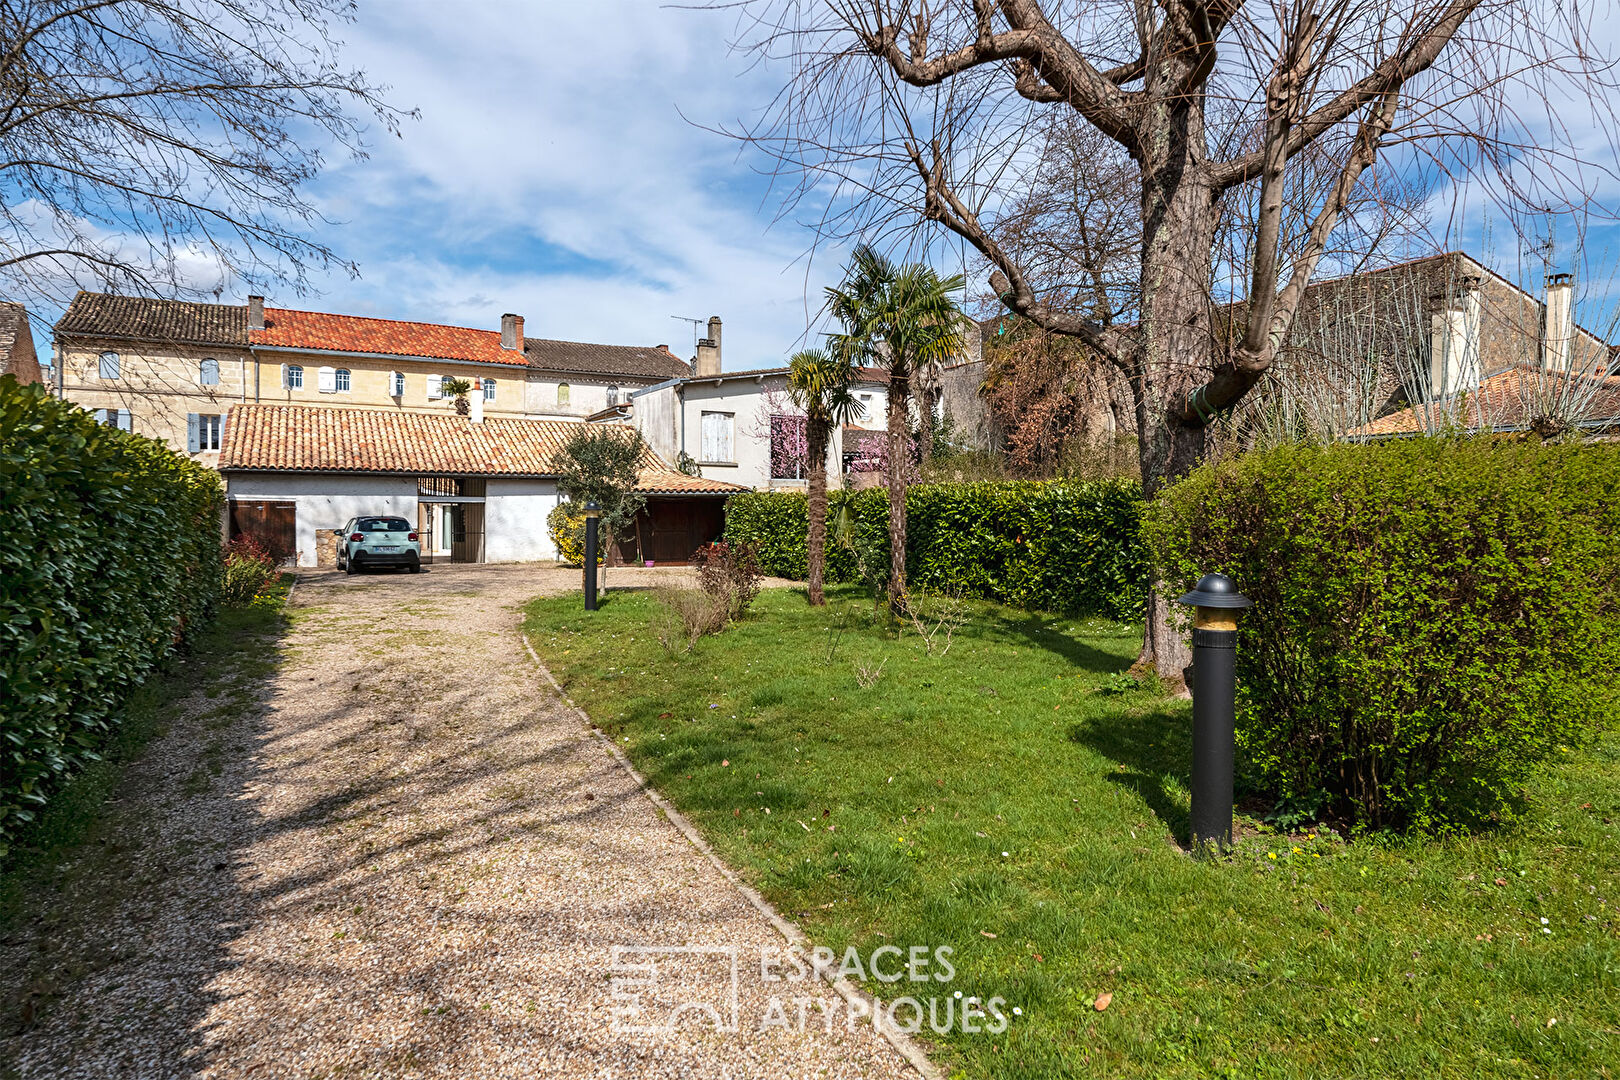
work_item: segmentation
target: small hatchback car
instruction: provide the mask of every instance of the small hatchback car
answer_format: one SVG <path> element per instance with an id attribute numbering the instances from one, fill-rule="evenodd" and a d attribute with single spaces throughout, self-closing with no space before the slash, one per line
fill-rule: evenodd
<path id="1" fill-rule="evenodd" d="M 406 519 L 399 517 L 356 517 L 344 526 L 337 549 L 337 561 L 339 568 L 352 575 L 365 568 L 386 566 L 403 567 L 414 573 L 420 572 L 420 547 L 419 536 Z"/>

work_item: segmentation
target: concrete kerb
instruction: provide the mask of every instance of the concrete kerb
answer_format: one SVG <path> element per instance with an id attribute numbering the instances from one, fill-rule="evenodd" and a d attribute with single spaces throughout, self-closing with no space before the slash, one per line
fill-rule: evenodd
<path id="1" fill-rule="evenodd" d="M 908 1034 L 885 1022 L 881 1002 L 811 962 L 808 952 L 811 944 L 798 927 L 784 918 L 755 890 L 724 862 L 691 823 L 647 782 L 622 751 L 592 722 L 587 713 L 570 698 L 540 658 L 525 634 L 520 631 L 519 635 L 531 659 L 560 697 L 576 714 L 592 734 L 634 781 L 644 794 L 706 859 L 716 868 L 744 899 L 769 921 L 804 963 L 818 974 L 847 1004 L 863 1006 L 879 1033 L 924 1080 L 945 1080 L 944 1074 L 935 1067 Z"/>

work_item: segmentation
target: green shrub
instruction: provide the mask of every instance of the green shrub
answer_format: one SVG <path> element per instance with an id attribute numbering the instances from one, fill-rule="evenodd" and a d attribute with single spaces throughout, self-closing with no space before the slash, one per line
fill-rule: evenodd
<path id="1" fill-rule="evenodd" d="M 1144 537 L 1172 590 L 1190 586 L 1201 571 L 1226 572 L 1256 604 L 1240 621 L 1238 735 L 1246 780 L 1287 808 L 1318 804 L 1369 826 L 1445 830 L 1509 817 L 1536 763 L 1614 723 L 1620 636 L 1617 602 L 1620 452 L 1607 446 L 1540 446 L 1487 440 L 1414 440 L 1375 446 L 1285 447 L 1206 466 L 1165 492 L 1145 516 Z"/>
<path id="2" fill-rule="evenodd" d="M 227 544 L 224 555 L 221 586 L 221 600 L 228 606 L 238 607 L 250 605 L 277 579 L 277 565 L 273 556 L 253 538 L 243 535 Z"/>
<path id="3" fill-rule="evenodd" d="M 1145 575 L 1139 540 L 1140 488 L 1127 480 L 1084 482 L 998 482 L 922 484 L 907 489 L 907 575 L 913 589 L 985 598 L 1024 608 L 1134 618 L 1141 612 Z M 728 502 L 725 539 L 755 545 L 763 572 L 802 581 L 806 576 L 807 507 L 804 495 L 784 492 L 756 492 L 733 496 Z M 859 580 L 862 564 L 886 576 L 888 556 L 886 491 L 877 487 L 854 493 L 834 492 L 829 502 L 828 582 Z M 836 523 L 848 509 L 848 544 L 838 544 Z"/>
<path id="4" fill-rule="evenodd" d="M 2 851 L 63 778 L 91 759 L 118 723 L 118 711 L 129 692 L 212 612 L 220 592 L 223 495 L 217 475 L 154 441 L 97 424 L 88 412 L 7 376 L 0 378 L 0 563 L 0 837 Z"/>

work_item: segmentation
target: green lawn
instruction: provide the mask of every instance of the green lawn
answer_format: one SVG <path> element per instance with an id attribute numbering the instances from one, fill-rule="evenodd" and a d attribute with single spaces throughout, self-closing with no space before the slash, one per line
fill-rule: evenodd
<path id="1" fill-rule="evenodd" d="M 1620 892 L 1620 738 L 1561 762 L 1533 787 L 1531 815 L 1521 827 L 1464 841 L 1341 841 L 1329 835 L 1253 836 L 1227 861 L 1195 862 L 1171 841 L 1186 830 L 1189 706 L 1134 687 L 1121 676 L 1140 644 L 1135 628 L 978 605 L 943 656 L 910 631 L 896 638 L 873 623 L 869 600 L 835 589 L 829 609 L 811 610 L 798 589 L 763 592 L 750 620 L 673 657 L 656 642 L 651 595 L 616 591 L 602 610 L 587 617 L 577 596 L 534 601 L 526 624 L 531 641 L 565 688 L 647 775 L 765 895 L 821 944 L 869 953 L 883 944 L 954 948 L 957 974 L 947 989 L 1021 1008 L 1005 1035 L 922 1033 L 946 1071 L 970 1077 L 1620 1077 Z M 869 982 L 880 998 L 907 991 Z"/>

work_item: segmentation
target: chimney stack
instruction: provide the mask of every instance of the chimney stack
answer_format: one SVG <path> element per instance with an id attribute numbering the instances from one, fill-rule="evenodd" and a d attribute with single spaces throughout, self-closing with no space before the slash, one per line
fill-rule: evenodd
<path id="1" fill-rule="evenodd" d="M 484 414 L 485 400 L 483 384 L 481 379 L 475 377 L 472 381 L 472 389 L 469 395 L 470 410 L 469 415 L 470 421 L 475 424 L 481 424 L 484 420 Z"/>
<path id="2" fill-rule="evenodd" d="M 265 326 L 264 299 L 263 295 L 249 295 L 248 299 L 248 330 L 263 330 Z"/>
<path id="3" fill-rule="evenodd" d="M 722 322 L 719 316 L 710 316 L 707 324 L 708 336 L 698 342 L 694 371 L 696 376 L 709 376 L 721 374 L 721 344 Z"/>
<path id="4" fill-rule="evenodd" d="M 502 315 L 501 326 L 501 347 L 505 350 L 522 352 L 524 345 L 524 318 L 520 315 L 508 313 Z"/>
<path id="5" fill-rule="evenodd" d="M 1542 365 L 1545 370 L 1566 372 L 1570 369 L 1573 340 L 1572 297 L 1572 274 L 1560 273 L 1547 276 L 1545 283 L 1545 301 L 1543 335 Z"/>
<path id="6" fill-rule="evenodd" d="M 1480 278 L 1464 275 L 1457 285 L 1450 287 L 1448 296 L 1443 294 L 1430 298 L 1442 301 L 1440 309 L 1431 315 L 1429 360 L 1430 364 L 1430 394 L 1432 398 L 1441 398 L 1478 387 L 1480 380 Z"/>

